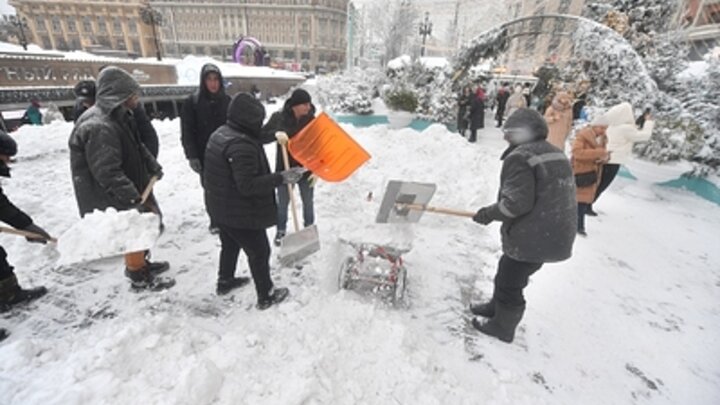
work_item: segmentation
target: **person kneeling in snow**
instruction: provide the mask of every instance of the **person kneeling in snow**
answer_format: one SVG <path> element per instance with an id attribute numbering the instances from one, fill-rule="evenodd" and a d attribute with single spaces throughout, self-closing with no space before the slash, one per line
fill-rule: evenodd
<path id="1" fill-rule="evenodd" d="M 8 263 L 6 251 L 0 245 L 0 312 L 3 312 L 16 304 L 33 300 L 46 294 L 47 290 L 44 286 L 30 289 L 23 289 L 19 285 L 12 266 Z M 34 233 L 42 236 L 46 239 L 36 239 L 26 238 L 30 242 L 45 243 L 50 237 L 43 229 L 33 223 L 32 219 L 25 213 L 16 207 L 5 195 L 0 186 L 0 220 L 16 228 Z M 4 132 L 0 130 L 0 176 L 10 177 L 10 170 L 7 164 L 17 152 L 17 146 L 13 138 Z"/>
<path id="2" fill-rule="evenodd" d="M 547 142 L 548 128 L 542 116 L 534 110 L 521 107 L 508 118 L 503 129 L 505 139 L 510 145 L 502 155 L 503 164 L 501 174 L 498 201 L 479 210 L 473 218 L 475 222 L 486 225 L 494 221 L 502 222 L 501 230 L 503 254 L 500 259 L 494 282 L 494 292 L 489 302 L 470 306 L 473 314 L 489 319 L 483 322 L 475 318 L 472 322 L 474 327 L 481 332 L 509 343 L 513 341 L 515 330 L 523 316 L 526 304 L 523 293 L 531 275 L 542 267 L 543 263 L 563 261 L 570 257 L 576 231 L 576 205 L 574 179 L 569 161 L 561 151 Z"/>
<path id="3" fill-rule="evenodd" d="M 112 207 L 118 210 L 137 209 L 144 211 L 158 212 L 154 196 L 150 195 L 144 205 L 140 206 L 142 192 L 149 183 L 152 176 L 162 177 L 162 169 L 151 153 L 141 141 L 139 131 L 132 112 L 138 105 L 140 86 L 130 74 L 118 67 L 107 67 L 100 73 L 97 83 L 96 103 L 79 118 L 69 140 L 71 171 L 75 194 L 81 217 L 96 210 L 103 210 Z M 126 267 L 125 274 L 131 281 L 133 288 L 157 291 L 172 287 L 174 280 L 155 277 L 160 273 L 170 268 L 167 262 L 152 262 L 145 260 L 149 252 L 126 253 L 125 257 Z"/>
<path id="4" fill-rule="evenodd" d="M 288 288 L 274 288 L 270 275 L 269 261 L 271 252 L 266 229 L 277 224 L 277 205 L 274 192 L 275 188 L 283 184 L 294 184 L 301 180 L 304 168 L 296 167 L 277 173 L 271 173 L 263 145 L 262 125 L 265 118 L 265 110 L 261 103 L 248 93 L 239 93 L 231 101 L 227 115 L 227 123 L 219 128 L 211 135 L 205 152 L 203 178 L 206 208 L 213 223 L 218 226 L 221 245 L 219 272 L 216 292 L 220 295 L 225 294 L 236 288 L 246 285 L 250 280 L 246 277 L 234 277 L 239 250 L 245 251 L 257 294 L 257 308 L 263 310 L 284 300 L 288 294 Z"/>

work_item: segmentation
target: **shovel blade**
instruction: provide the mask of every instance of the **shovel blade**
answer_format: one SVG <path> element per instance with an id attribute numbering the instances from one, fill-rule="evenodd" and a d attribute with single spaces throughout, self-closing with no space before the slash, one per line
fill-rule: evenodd
<path id="1" fill-rule="evenodd" d="M 376 223 L 414 223 L 419 221 L 424 211 L 418 210 L 412 210 L 402 205 L 407 204 L 412 204 L 427 205 L 433 196 L 436 189 L 436 185 L 432 183 L 404 182 L 402 181 L 392 180 L 388 182 L 382 202 L 376 218 Z"/>
<path id="2" fill-rule="evenodd" d="M 279 261 L 282 266 L 290 266 L 312 254 L 320 250 L 319 232 L 316 225 L 312 225 L 292 234 L 288 234 L 283 238 L 279 256 Z"/>

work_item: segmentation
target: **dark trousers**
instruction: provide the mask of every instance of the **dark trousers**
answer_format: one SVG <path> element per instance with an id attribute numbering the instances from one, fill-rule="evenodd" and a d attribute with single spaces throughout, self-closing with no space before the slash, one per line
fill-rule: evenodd
<path id="1" fill-rule="evenodd" d="M 508 307 L 520 307 L 525 306 L 525 302 L 523 290 L 528 284 L 530 276 L 542 267 L 543 263 L 534 263 L 518 261 L 503 254 L 499 261 L 497 273 L 494 280 L 494 290 L 493 299 L 496 302 Z"/>
<path id="2" fill-rule="evenodd" d="M 498 123 L 497 125 L 500 127 L 503 125 L 503 122 L 505 110 L 505 106 L 503 105 L 504 106 L 499 106 L 496 113 L 496 119 Z"/>
<path id="3" fill-rule="evenodd" d="M 577 214 L 577 224 L 578 230 L 580 230 L 584 231 L 585 229 L 585 216 L 587 212 L 590 208 L 591 204 L 583 203 L 578 203 Z"/>
<path id="4" fill-rule="evenodd" d="M 477 138 L 477 129 L 471 129 L 470 132 L 470 136 L 468 140 L 468 141 L 473 143 L 476 142 Z"/>
<path id="5" fill-rule="evenodd" d="M 598 186 L 595 194 L 594 201 L 596 201 L 602 193 L 602 192 L 606 190 L 612 182 L 616 176 L 619 170 L 620 166 L 619 164 L 604 164 L 602 168 L 602 172 L 600 182 Z"/>
<path id="6" fill-rule="evenodd" d="M 220 263 L 219 271 L 218 275 L 219 279 L 228 279 L 234 277 L 240 249 L 244 250 L 247 257 L 248 263 L 257 293 L 258 299 L 266 299 L 270 290 L 273 286 L 270 276 L 270 272 L 269 261 L 271 252 L 265 229 L 256 230 L 254 229 L 240 229 L 232 228 L 221 225 L 219 234 L 221 242 Z"/>
<path id="7" fill-rule="evenodd" d="M 7 253 L 1 245 L 0 248 L 0 280 L 5 280 L 13 275 L 13 266 L 10 265 L 7 260 Z"/>
<path id="8" fill-rule="evenodd" d="M 314 222 L 314 187 L 311 187 L 307 176 L 304 176 L 297 184 L 300 191 L 303 209 L 303 215 L 304 227 L 311 226 Z M 277 231 L 286 231 L 288 216 L 288 207 L 290 199 L 287 185 L 283 184 L 277 188 L 278 200 Z"/>

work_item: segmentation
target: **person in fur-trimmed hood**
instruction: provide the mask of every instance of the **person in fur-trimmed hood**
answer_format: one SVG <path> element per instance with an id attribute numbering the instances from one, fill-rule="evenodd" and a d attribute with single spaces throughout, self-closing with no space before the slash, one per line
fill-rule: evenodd
<path id="1" fill-rule="evenodd" d="M 555 95 L 551 104 L 547 109 L 544 116 L 549 128 L 548 142 L 563 151 L 565 150 L 565 142 L 572 128 L 573 121 L 572 98 L 567 92 L 561 91 Z"/>
<path id="2" fill-rule="evenodd" d="M 608 116 L 603 114 L 593 119 L 589 125 L 579 130 L 576 135 L 572 147 L 572 154 L 571 161 L 577 187 L 577 233 L 583 236 L 587 236 L 585 228 L 585 217 L 591 209 L 591 205 L 594 200 L 602 174 L 602 166 L 607 163 L 610 157 L 607 151 L 607 137 L 606 132 L 609 122 Z"/>
<path id="3" fill-rule="evenodd" d="M 501 232 L 503 252 L 494 281 L 493 297 L 488 302 L 470 306 L 471 313 L 489 319 L 483 322 L 477 318 L 473 319 L 473 326 L 481 332 L 509 343 L 513 340 L 516 328 L 523 316 L 525 308 L 523 289 L 527 286 L 530 276 L 542 267 L 544 263 L 562 261 L 570 258 L 576 232 L 576 211 L 575 188 L 570 163 L 564 154 L 546 141 L 548 130 L 544 119 L 537 111 L 521 107 L 507 119 L 503 131 L 509 146 L 501 157 L 503 161 L 498 198 L 496 202 L 480 209 L 472 219 L 476 222 L 486 225 L 494 221 L 502 222 Z"/>

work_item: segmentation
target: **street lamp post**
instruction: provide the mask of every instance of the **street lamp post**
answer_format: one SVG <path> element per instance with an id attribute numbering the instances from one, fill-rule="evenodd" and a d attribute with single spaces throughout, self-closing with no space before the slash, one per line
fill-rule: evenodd
<path id="1" fill-rule="evenodd" d="M 160 61 L 162 60 L 161 52 L 157 35 L 156 26 L 161 26 L 163 23 L 162 14 L 158 11 L 154 9 L 148 4 L 148 5 L 140 10 L 140 15 L 143 22 L 144 23 L 152 27 L 153 38 L 155 46 L 157 60 Z"/>
<path id="2" fill-rule="evenodd" d="M 419 28 L 419 33 L 422 37 L 421 57 L 425 55 L 425 44 L 427 36 L 431 35 L 432 31 L 432 22 L 429 21 L 429 12 L 426 11 L 424 21 L 420 23 Z"/>
<path id="3" fill-rule="evenodd" d="M 19 30 L 19 37 L 20 43 L 23 47 L 26 52 L 27 50 L 27 40 L 24 28 L 27 28 L 27 23 L 25 18 L 19 18 L 15 16 L 10 16 L 10 23 Z"/>

